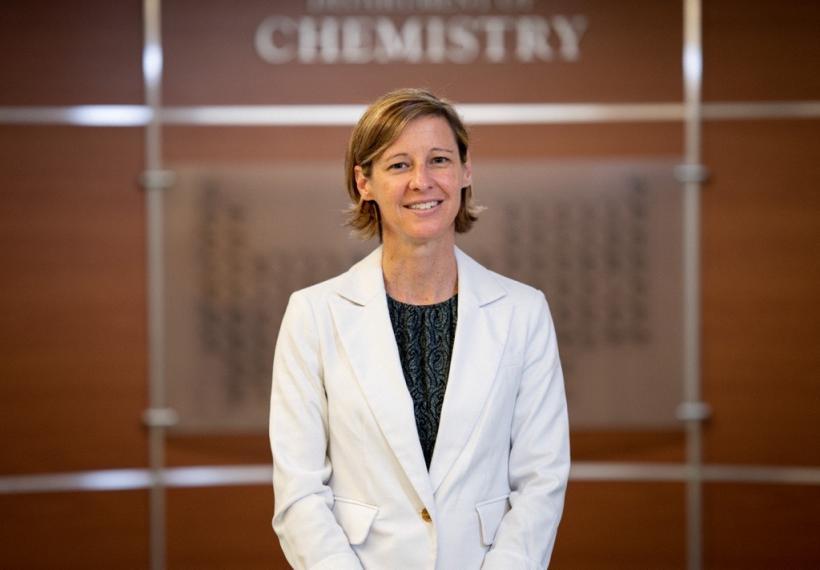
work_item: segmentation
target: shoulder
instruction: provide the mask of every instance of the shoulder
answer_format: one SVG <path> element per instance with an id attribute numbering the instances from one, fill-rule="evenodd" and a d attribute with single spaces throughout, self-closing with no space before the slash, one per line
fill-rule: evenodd
<path id="1" fill-rule="evenodd" d="M 331 297 L 342 296 L 356 302 L 366 299 L 378 291 L 379 287 L 383 288 L 383 282 L 381 274 L 381 246 L 357 262 L 346 271 L 326 280 L 296 291 L 291 294 L 291 303 L 302 302 L 315 306 L 322 303 Z"/>
<path id="2" fill-rule="evenodd" d="M 542 291 L 530 285 L 503 275 L 488 269 L 487 271 L 495 278 L 508 293 L 511 300 L 515 303 L 540 303 L 544 296 Z"/>
<path id="3" fill-rule="evenodd" d="M 291 295 L 291 300 L 295 300 L 311 302 L 316 302 L 326 297 L 338 289 L 347 272 L 346 272 L 323 281 L 295 291 Z"/>
<path id="4" fill-rule="evenodd" d="M 333 298 L 338 297 L 340 289 L 348 272 L 346 272 L 323 281 L 292 292 L 288 301 L 286 313 L 292 313 L 296 319 L 308 318 L 319 326 L 329 314 L 328 309 Z"/>
<path id="5" fill-rule="evenodd" d="M 535 307 L 544 303 L 544 294 L 538 289 L 530 285 L 503 275 L 484 266 L 464 252 L 459 250 L 459 258 L 463 267 L 469 271 L 470 277 L 480 284 L 479 287 L 484 291 L 492 290 L 503 291 L 503 298 L 517 306 L 523 306 Z"/>

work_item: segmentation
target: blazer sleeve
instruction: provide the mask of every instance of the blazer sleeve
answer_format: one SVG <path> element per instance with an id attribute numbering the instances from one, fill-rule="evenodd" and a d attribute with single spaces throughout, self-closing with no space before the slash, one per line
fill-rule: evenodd
<path id="1" fill-rule="evenodd" d="M 327 454 L 328 428 L 327 400 L 323 383 L 323 365 L 315 318 L 308 300 L 302 292 L 292 294 L 285 313 L 276 345 L 273 368 L 270 416 L 270 438 L 273 461 L 274 515 L 272 523 L 288 562 L 296 569 L 323 570 L 360 570 L 362 566 L 332 512 L 334 497 L 328 483 L 332 470 Z"/>
<path id="2" fill-rule="evenodd" d="M 564 386 L 554 327 L 545 298 L 539 290 L 535 307 L 529 307 L 530 320 L 521 378 L 513 418 L 509 463 L 510 499 L 511 508 L 503 518 L 496 535 L 496 539 L 482 566 L 486 570 L 509 570 L 513 569 L 542 570 L 548 565 L 555 541 L 563 506 L 570 465 L 568 420 Z"/>

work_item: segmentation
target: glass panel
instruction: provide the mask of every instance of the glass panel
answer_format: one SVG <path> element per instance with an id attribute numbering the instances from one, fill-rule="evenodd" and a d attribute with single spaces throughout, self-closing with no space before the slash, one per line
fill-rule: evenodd
<path id="1" fill-rule="evenodd" d="M 492 269 L 543 289 L 552 303 L 566 377 L 573 428 L 667 427 L 676 425 L 674 410 L 680 399 L 680 191 L 671 174 L 671 161 L 566 163 L 491 161 L 482 163 L 474 178 L 480 181 L 479 202 L 488 207 L 472 232 L 458 238 L 465 250 Z M 336 161 L 308 163 L 287 163 L 258 167 L 189 167 L 177 169 L 177 185 L 167 193 L 166 213 L 168 373 L 170 403 L 181 414 L 180 430 L 262 430 L 266 427 L 271 363 L 276 333 L 290 292 L 340 273 L 376 245 L 347 237 L 341 212 L 347 204 L 340 183 L 342 168 Z"/>
<path id="2" fill-rule="evenodd" d="M 177 185 L 166 194 L 166 290 L 167 372 L 170 404 L 180 413 L 179 429 L 263 429 L 267 423 L 270 374 L 276 336 L 289 296 L 294 291 L 342 272 L 371 249 L 374 245 L 348 238 L 341 213 L 347 201 L 339 189 L 342 169 L 338 163 L 286 163 L 256 169 L 231 166 L 222 169 L 196 167 L 177 169 Z"/>
<path id="3" fill-rule="evenodd" d="M 489 268 L 544 290 L 557 328 L 573 428 L 677 427 L 674 413 L 681 396 L 682 347 L 680 337 L 682 321 L 681 212 L 681 188 L 672 175 L 672 161 L 653 160 L 624 162 L 607 161 L 547 163 L 543 162 L 499 162 L 478 166 L 474 178 L 480 181 L 479 201 L 489 207 L 474 230 L 462 240 L 464 247 Z"/>

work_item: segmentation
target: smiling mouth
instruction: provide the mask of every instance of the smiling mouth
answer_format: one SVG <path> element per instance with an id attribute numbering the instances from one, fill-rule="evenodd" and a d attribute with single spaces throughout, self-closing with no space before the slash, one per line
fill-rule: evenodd
<path id="1" fill-rule="evenodd" d="M 415 210 L 428 210 L 438 205 L 443 201 L 440 200 L 432 200 L 430 201 L 413 204 L 406 206 L 407 208 Z"/>

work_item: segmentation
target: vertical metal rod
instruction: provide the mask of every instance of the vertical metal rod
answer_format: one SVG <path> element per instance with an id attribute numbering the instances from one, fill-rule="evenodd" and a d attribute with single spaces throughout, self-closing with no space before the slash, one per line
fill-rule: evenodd
<path id="1" fill-rule="evenodd" d="M 164 408 L 166 403 L 164 370 L 165 358 L 164 352 L 163 227 L 162 187 L 152 182 L 162 167 L 161 128 L 159 117 L 163 60 L 161 41 L 161 9 L 160 0 L 144 0 L 143 7 L 144 27 L 143 68 L 145 102 L 152 112 L 151 119 L 145 129 L 145 175 L 147 250 L 149 395 L 149 411 Z M 149 497 L 150 569 L 155 570 L 164 570 L 166 561 L 166 523 L 165 490 L 163 471 L 165 459 L 165 427 L 154 422 L 148 422 L 149 436 L 149 465 L 153 476 Z"/>
<path id="2" fill-rule="evenodd" d="M 684 316 L 684 404 L 698 407 L 701 403 L 701 376 L 700 331 L 701 327 L 700 272 L 700 196 L 702 175 L 701 158 L 701 88 L 703 60 L 701 30 L 702 25 L 701 0 L 684 0 L 684 33 L 683 62 L 685 101 L 685 150 L 683 210 Z M 703 557 L 702 536 L 702 418 L 693 413 L 686 421 L 686 448 L 688 472 L 686 491 L 686 507 L 687 570 L 701 570 Z"/>

